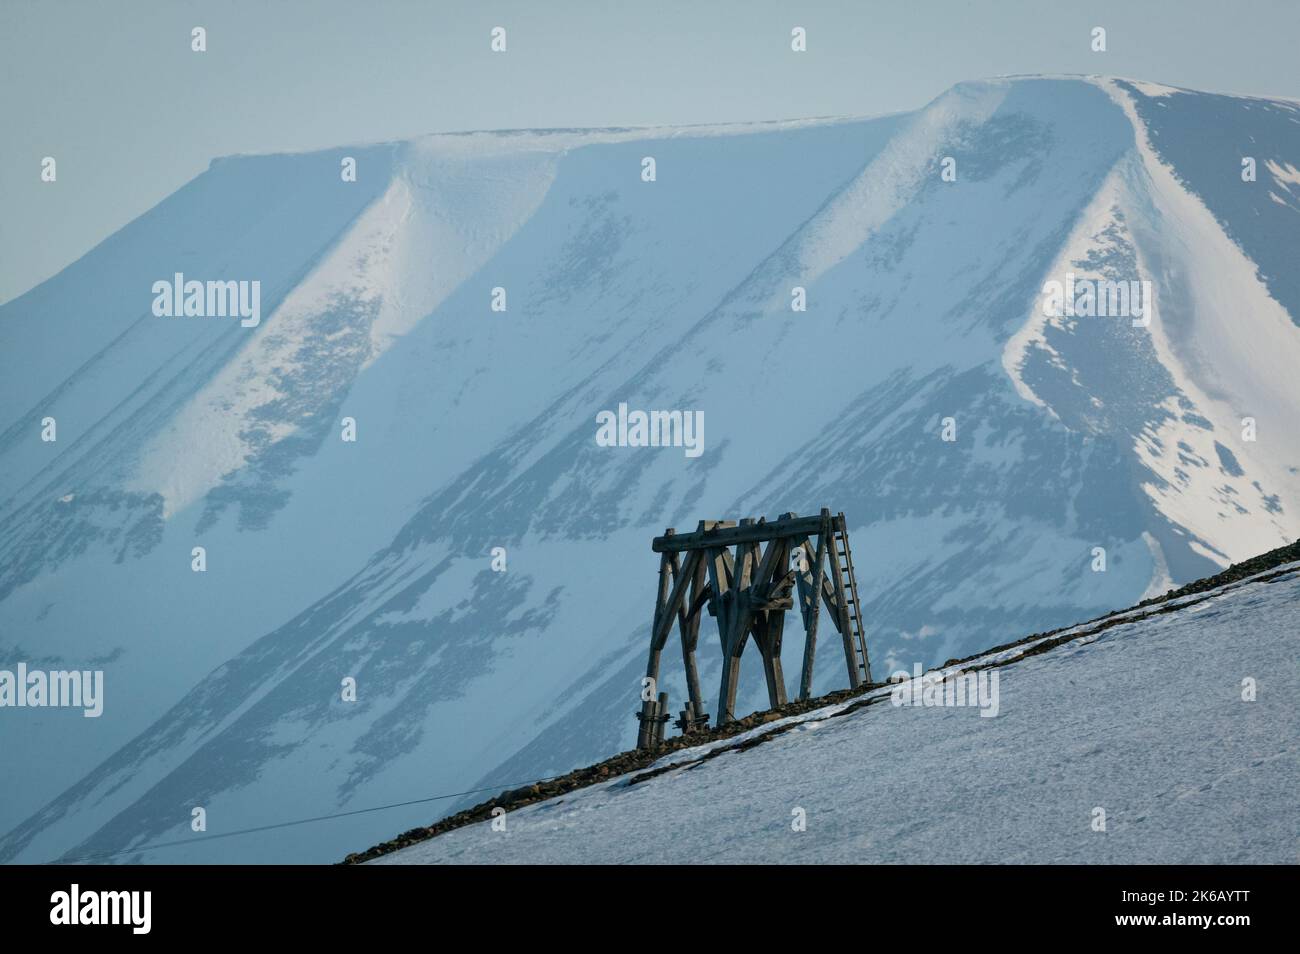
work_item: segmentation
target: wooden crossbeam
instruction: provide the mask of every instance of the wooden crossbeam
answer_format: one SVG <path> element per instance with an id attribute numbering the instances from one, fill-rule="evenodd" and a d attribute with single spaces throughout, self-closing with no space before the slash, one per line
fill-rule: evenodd
<path id="1" fill-rule="evenodd" d="M 809 539 L 805 539 L 797 545 L 802 549 L 809 568 L 800 574 L 800 596 L 801 610 L 806 628 L 809 621 L 809 615 L 811 608 L 811 601 L 808 596 L 812 591 L 813 563 L 819 546 L 814 546 Z M 823 602 L 831 616 L 833 622 L 839 620 L 839 611 L 834 586 L 823 572 L 821 583 L 821 590 Z"/>
<path id="2" fill-rule="evenodd" d="M 652 548 L 655 553 L 674 552 L 732 546 L 742 543 L 755 543 L 786 537 L 797 537 L 818 534 L 821 524 L 821 517 L 792 518 L 770 522 L 755 522 L 744 526 L 732 527 L 720 526 L 710 530 L 698 530 L 692 533 L 668 535 L 654 538 Z"/>
<path id="3" fill-rule="evenodd" d="M 690 606 L 686 613 L 687 620 L 697 617 L 704 605 L 713 599 L 713 592 L 712 585 L 706 580 L 700 588 L 692 590 L 692 598 Z M 699 569 L 702 573 L 704 567 L 701 562 Z"/>
<path id="4" fill-rule="evenodd" d="M 693 574 L 700 557 L 700 553 L 692 552 L 687 555 L 685 565 L 674 581 L 670 593 L 656 610 L 654 628 L 651 641 L 652 647 L 662 650 L 664 644 L 687 588 L 687 583 Z M 661 570 L 661 593 L 663 588 Z"/>

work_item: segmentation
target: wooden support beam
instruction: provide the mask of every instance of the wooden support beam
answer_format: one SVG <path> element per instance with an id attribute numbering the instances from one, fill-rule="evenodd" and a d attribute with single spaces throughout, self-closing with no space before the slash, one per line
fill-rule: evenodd
<path id="1" fill-rule="evenodd" d="M 756 556 L 758 546 L 757 542 L 739 542 L 736 547 L 735 566 L 735 572 L 733 578 L 733 587 L 738 590 L 745 590 L 751 585 L 757 561 Z M 742 520 L 740 530 L 755 524 L 752 517 Z"/>
<path id="2" fill-rule="evenodd" d="M 813 570 L 813 561 L 817 546 L 809 539 L 798 542 L 798 547 L 804 552 L 808 567 L 803 573 L 800 589 L 801 603 L 801 611 L 806 627 L 808 620 L 808 612 L 811 604 L 806 595 L 812 592 L 811 582 Z M 833 585 L 829 577 L 823 574 L 821 586 L 822 601 L 832 617 L 832 622 L 838 625 L 838 606 Z"/>
<path id="3" fill-rule="evenodd" d="M 819 616 L 820 600 L 816 597 L 822 591 L 823 569 L 830 530 L 829 510 L 823 507 L 818 526 L 818 541 L 811 565 L 812 579 L 807 585 L 809 593 L 805 594 L 804 589 L 805 585 L 803 575 L 799 577 L 801 596 L 801 606 L 805 607 L 805 623 L 806 633 L 800 684 L 800 700 L 810 699 Z"/>
<path id="4" fill-rule="evenodd" d="M 782 537 L 801 537 L 818 533 L 821 517 L 804 517 L 762 523 L 754 522 L 748 525 L 728 527 L 726 521 L 718 521 L 712 529 L 702 529 L 688 534 L 670 535 L 655 538 L 652 544 L 653 551 L 657 553 L 732 546 L 742 543 L 755 543 Z"/>
<path id="5" fill-rule="evenodd" d="M 768 633 L 769 655 L 766 668 L 768 675 L 770 700 L 773 707 L 784 706 L 788 700 L 781 658 L 785 612 L 781 610 L 768 614 Z"/>
<path id="6" fill-rule="evenodd" d="M 780 655 L 786 600 L 781 599 L 793 584 L 794 576 L 783 571 L 788 561 L 792 542 L 791 538 L 777 538 L 769 543 L 747 593 L 747 603 L 753 617 L 751 630 L 762 657 L 770 707 L 785 705 L 786 693 Z"/>
<path id="7" fill-rule="evenodd" d="M 680 619 L 683 655 L 688 690 L 687 721 L 697 719 L 705 712 L 700 685 L 696 655 L 701 618 L 700 610 L 703 600 L 707 598 L 709 585 L 706 580 L 706 569 L 702 560 L 696 559 L 691 581 L 691 610 Z"/>
<path id="8" fill-rule="evenodd" d="M 656 609 L 655 622 L 651 641 L 652 651 L 658 651 L 662 649 L 686 592 L 688 581 L 694 572 L 695 566 L 702 556 L 697 552 L 693 551 L 687 555 L 684 567 L 673 582 L 672 589 L 662 603 Z M 661 566 L 661 581 L 664 570 Z M 667 571 L 671 578 L 671 568 Z"/>
<path id="9" fill-rule="evenodd" d="M 697 589 L 693 588 L 691 596 L 690 605 L 685 614 L 688 621 L 698 616 L 704 605 L 712 600 L 714 595 L 711 584 L 705 579 L 702 586 Z M 705 568 L 701 561 L 697 572 L 704 574 Z"/>
<path id="10" fill-rule="evenodd" d="M 724 639 L 724 651 L 728 622 L 730 618 L 732 601 L 731 592 L 734 575 L 734 565 L 731 553 L 724 548 L 716 548 L 705 551 L 703 558 L 706 562 L 711 588 L 713 595 L 710 604 L 712 614 L 717 619 L 720 631 Z"/>
<path id="11" fill-rule="evenodd" d="M 768 586 L 775 575 L 780 572 L 788 561 L 789 540 L 777 538 L 769 543 L 755 572 L 753 584 L 756 596 L 758 588 Z"/>
<path id="12" fill-rule="evenodd" d="M 784 611 L 770 612 L 763 611 L 755 614 L 752 627 L 755 643 L 759 648 L 762 659 L 770 706 L 774 708 L 786 704 L 786 694 L 780 656 L 781 640 L 781 632 L 784 622 Z"/>
<path id="13" fill-rule="evenodd" d="M 739 658 L 728 654 L 723 656 L 719 696 L 718 711 L 715 722 L 718 727 L 735 720 L 734 710 L 737 691 L 739 664 Z"/>
<path id="14" fill-rule="evenodd" d="M 673 566 L 676 560 L 666 552 L 661 558 L 651 642 L 645 677 L 651 681 L 649 685 L 657 687 L 659 675 L 661 652 L 670 626 L 675 614 L 668 608 L 673 586 Z M 656 706 L 651 690 L 651 698 L 644 701 L 639 715 L 638 748 L 646 748 L 653 744 Z M 670 537 L 674 531 L 670 528 L 667 533 Z"/>
<path id="15" fill-rule="evenodd" d="M 792 569 L 774 577 L 769 584 L 765 595 L 770 600 L 784 600 L 791 599 L 794 586 L 798 575 L 796 571 Z"/>
<path id="16" fill-rule="evenodd" d="M 719 594 L 723 609 L 718 615 L 723 658 L 716 725 L 722 725 L 733 720 L 738 686 L 739 660 L 749 636 L 752 623 L 752 614 L 748 592 L 756 561 L 757 541 L 742 541 L 737 543 L 735 558 L 728 549 L 710 549 L 710 554 L 714 555 L 710 562 L 711 582 Z M 748 530 L 758 525 L 751 517 L 741 521 L 740 530 Z"/>
<path id="17" fill-rule="evenodd" d="M 735 716 L 734 712 L 738 686 L 740 656 L 749 633 L 749 615 L 746 608 L 739 606 L 733 607 L 727 630 L 723 631 L 723 664 L 721 672 L 716 720 L 715 724 L 720 726 L 734 720 Z"/>

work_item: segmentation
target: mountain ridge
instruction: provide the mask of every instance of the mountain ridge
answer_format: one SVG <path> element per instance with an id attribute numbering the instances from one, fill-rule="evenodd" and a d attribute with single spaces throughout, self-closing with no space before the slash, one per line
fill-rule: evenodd
<path id="1" fill-rule="evenodd" d="M 20 765 L 59 745 L 67 756 L 44 783 L 0 802 L 1 858 L 124 850 L 180 829 L 200 801 L 229 828 L 282 803 L 334 811 L 364 792 L 371 802 L 433 786 L 460 791 L 494 779 L 537 777 L 625 747 L 649 610 L 648 538 L 700 518 L 835 508 L 849 513 L 871 615 L 872 656 L 886 666 L 955 657 L 1001 632 L 1036 631 L 1133 601 L 1294 537 L 1298 453 L 1285 427 L 1297 395 L 1265 370 L 1296 355 L 1295 318 L 1256 277 L 1252 260 L 1136 140 L 1135 121 L 1175 152 L 1182 129 L 1138 93 L 1079 79 L 962 83 L 914 114 L 723 136 L 698 134 L 481 154 L 419 140 L 361 155 L 358 183 L 339 184 L 337 161 L 357 147 L 224 162 L 110 240 L 113 246 L 0 309 L 4 353 L 50 351 L 0 379 L 0 586 L 0 651 L 32 646 L 51 658 L 112 657 L 108 709 L 95 738 L 49 720 L 6 742 Z M 250 336 L 220 325 L 146 320 L 144 290 L 180 256 L 195 257 L 184 273 L 207 278 L 264 276 L 268 316 Z M 1080 274 L 1154 279 L 1160 308 L 1147 336 L 1117 323 L 1069 324 L 1040 314 L 1042 280 L 1077 260 Z M 697 462 L 594 446 L 595 413 L 630 398 L 642 407 L 693 407 L 708 413 L 710 446 Z M 1289 106 L 1258 117 L 1208 94 L 1179 94 L 1225 129 L 1248 130 L 1283 173 L 1259 184 L 1286 197 L 1300 148 Z M 1189 175 L 1254 247 L 1296 247 L 1285 201 L 1254 227 L 1255 206 L 1195 169 Z M 242 857 L 329 859 L 384 832 L 360 824 L 319 845 L 309 836 L 239 850 Z M 789 398 L 772 403 L 752 371 L 779 367 Z M 350 710 L 335 697 L 342 676 L 357 675 L 362 701 Z M 1242 443 L 1238 402 L 1260 417 L 1260 441 Z M 41 446 L 35 424 L 52 406 L 60 443 Z M 1246 313 L 1252 349 L 1219 325 Z M 209 573 L 190 572 L 190 546 L 208 548 Z M 492 573 L 488 547 L 507 547 L 510 571 Z M 788 310 L 793 284 L 808 287 L 809 312 Z M 76 317 L 88 313 L 104 328 L 86 345 Z M 653 148 L 659 180 L 640 181 L 641 158 Z M 356 445 L 337 439 L 342 416 L 359 422 Z M 510 290 L 505 315 L 488 310 L 493 287 Z M 940 440 L 941 419 L 956 414 L 957 442 Z M 957 160 L 957 182 L 938 178 L 943 156 Z M 1234 254 L 1239 268 L 1187 269 Z M 1107 571 L 1091 571 L 1092 547 L 1105 547 Z M 594 559 L 604 578 L 568 572 Z"/>

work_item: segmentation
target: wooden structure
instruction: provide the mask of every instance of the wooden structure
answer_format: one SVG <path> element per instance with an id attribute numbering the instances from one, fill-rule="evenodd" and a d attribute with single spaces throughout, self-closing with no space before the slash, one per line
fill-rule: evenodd
<path id="1" fill-rule="evenodd" d="M 639 711 L 638 748 L 652 748 L 662 742 L 668 717 L 668 694 L 657 692 L 661 654 L 675 623 L 680 630 L 689 699 L 676 724 L 686 735 L 709 725 L 700 689 L 696 653 L 703 609 L 718 620 L 723 659 L 717 711 L 718 726 L 733 720 L 741 655 L 751 635 L 763 659 L 770 704 L 775 708 L 788 702 L 780 658 L 786 610 L 797 600 L 806 632 L 798 698 L 810 698 L 820 607 L 823 603 L 842 641 L 851 687 L 870 682 L 870 668 L 844 514 L 823 509 L 818 516 L 800 517 L 788 512 L 773 522 L 750 518 L 735 521 L 700 521 L 696 532 L 679 535 L 671 528 L 652 542 L 653 551 L 661 554 L 656 605 L 646 674 L 648 693 Z"/>

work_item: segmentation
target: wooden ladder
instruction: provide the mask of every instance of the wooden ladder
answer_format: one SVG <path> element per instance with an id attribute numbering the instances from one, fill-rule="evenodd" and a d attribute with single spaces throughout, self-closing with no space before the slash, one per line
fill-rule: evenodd
<path id="1" fill-rule="evenodd" d="M 832 520 L 832 551 L 838 579 L 834 582 L 837 594 L 843 594 L 844 605 L 842 617 L 848 629 L 849 638 L 855 651 L 858 676 L 862 683 L 869 684 L 871 679 L 867 645 L 860 614 L 860 601 L 847 532 L 844 512 L 839 512 Z"/>

